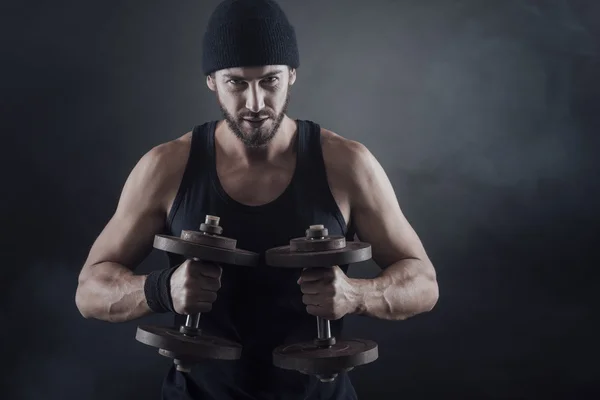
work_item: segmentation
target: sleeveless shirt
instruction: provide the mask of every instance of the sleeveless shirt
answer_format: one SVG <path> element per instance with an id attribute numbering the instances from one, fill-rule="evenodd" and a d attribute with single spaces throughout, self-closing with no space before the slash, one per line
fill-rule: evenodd
<path id="1" fill-rule="evenodd" d="M 211 311 L 200 316 L 200 327 L 204 332 L 240 343 L 243 347 L 241 359 L 233 361 L 225 360 L 206 360 L 195 366 L 189 374 L 180 373 L 172 367 L 163 383 L 163 399 L 213 399 L 217 400 L 240 399 L 273 399 L 300 400 L 323 399 L 337 400 L 355 399 L 356 395 L 347 374 L 343 373 L 332 383 L 322 383 L 316 377 L 293 371 L 281 369 L 273 365 L 272 352 L 277 346 L 313 340 L 317 336 L 316 317 L 307 313 L 297 281 L 302 269 L 266 267 L 264 260 L 265 251 L 274 247 L 289 245 L 290 239 L 303 236 L 309 225 L 322 224 L 328 228 L 330 235 L 343 235 L 349 241 L 354 240 L 354 231 L 347 226 L 329 187 L 321 146 L 321 130 L 319 125 L 311 121 L 297 120 L 296 148 L 297 158 L 292 179 L 281 195 L 267 204 L 256 206 L 245 205 L 231 198 L 222 187 L 216 171 L 215 132 L 217 121 L 208 122 L 193 128 L 189 157 L 177 195 L 168 216 L 165 234 L 179 237 L 182 230 L 197 230 L 207 214 L 219 216 L 224 236 L 237 240 L 237 248 L 259 253 L 260 261 L 258 267 L 244 267 L 222 264 L 221 285 Z M 332 336 L 340 337 L 344 325 L 342 320 L 331 321 Z M 169 265 L 175 266 L 183 262 L 184 258 L 168 253 Z M 185 317 L 176 314 L 174 324 L 179 326 L 185 323 Z M 347 272 L 348 265 L 341 265 L 342 271 Z"/>

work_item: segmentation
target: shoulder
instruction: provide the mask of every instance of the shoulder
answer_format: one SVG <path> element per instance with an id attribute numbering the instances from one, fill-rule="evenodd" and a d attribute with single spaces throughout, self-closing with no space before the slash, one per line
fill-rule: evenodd
<path id="1" fill-rule="evenodd" d="M 345 138 L 333 132 L 323 129 L 321 137 L 324 162 L 330 186 L 337 195 L 346 199 L 352 210 L 360 209 L 373 202 L 375 197 L 384 197 L 393 192 L 388 178 L 382 166 L 369 149 L 362 143 Z"/>
<path id="2" fill-rule="evenodd" d="M 176 139 L 155 146 L 145 153 L 138 162 L 135 168 L 139 174 L 159 177 L 164 176 L 168 176 L 174 173 L 180 172 L 181 169 L 184 169 L 188 158 L 191 145 L 191 133 L 189 132 Z"/>
<path id="3" fill-rule="evenodd" d="M 191 146 L 191 132 L 189 132 L 173 140 L 159 144 L 150 149 L 139 161 L 144 165 L 150 167 L 159 167 L 162 169 L 176 169 L 178 165 L 185 164 L 187 160 Z"/>
<path id="4" fill-rule="evenodd" d="M 347 199 L 352 213 L 362 215 L 379 212 L 376 210 L 386 210 L 391 212 L 398 207 L 396 193 L 384 169 L 380 163 L 366 146 L 358 142 L 346 139 L 332 132 L 324 130 L 322 134 L 323 151 L 328 177 L 333 184 L 342 192 Z"/>
<path id="5" fill-rule="evenodd" d="M 377 162 L 374 156 L 365 145 L 357 141 L 345 138 L 337 133 L 321 128 L 321 143 L 325 165 L 327 170 L 339 177 L 347 177 L 346 179 L 354 180 L 358 179 L 366 173 L 373 169 Z"/>
<path id="6" fill-rule="evenodd" d="M 168 200 L 173 191 L 177 189 L 183 176 L 188 159 L 191 145 L 191 132 L 189 132 L 173 140 L 154 146 L 141 157 L 131 172 L 126 184 L 126 189 L 128 188 L 143 195 Z"/>

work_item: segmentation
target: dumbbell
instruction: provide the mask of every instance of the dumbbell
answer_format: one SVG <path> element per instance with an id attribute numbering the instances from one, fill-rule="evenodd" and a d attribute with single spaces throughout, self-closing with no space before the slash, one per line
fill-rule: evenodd
<path id="1" fill-rule="evenodd" d="M 317 336 L 313 341 L 280 346 L 273 350 L 273 362 L 275 366 L 282 368 L 316 376 L 321 382 L 333 382 L 340 372 L 349 371 L 355 367 L 373 362 L 378 358 L 378 344 L 370 340 L 350 338 L 339 340 L 331 335 L 330 321 L 321 317 L 317 317 Z M 311 225 L 306 231 L 305 236 L 291 239 L 288 246 L 282 246 L 267 250 L 265 257 L 267 265 L 275 267 L 288 268 L 298 268 L 327 267 L 365 261 L 371 258 L 371 244 L 360 242 L 347 242 L 344 236 L 329 236 L 327 228 L 323 225 Z"/>
<path id="2" fill-rule="evenodd" d="M 192 367 L 203 359 L 236 360 L 240 358 L 242 348 L 240 344 L 226 339 L 205 334 L 199 329 L 200 313 L 193 315 L 187 315 L 185 324 L 176 329 L 169 327 L 143 325 L 137 327 L 136 340 L 144 344 L 157 348 L 160 355 L 174 359 L 177 370 L 189 373 Z M 237 244 L 236 240 L 222 236 L 223 228 L 219 225 L 220 217 L 207 215 L 204 223 L 202 223 L 198 231 L 188 230 L 182 230 L 180 237 L 164 235 L 155 235 L 153 246 L 157 249 L 170 253 L 181 255 L 193 260 L 229 264 L 241 266 L 257 266 L 259 259 L 259 254 L 236 248 Z"/>

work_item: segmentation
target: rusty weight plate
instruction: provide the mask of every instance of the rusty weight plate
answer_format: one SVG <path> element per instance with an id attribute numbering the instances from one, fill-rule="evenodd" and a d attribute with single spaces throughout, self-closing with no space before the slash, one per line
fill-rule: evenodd
<path id="1" fill-rule="evenodd" d="M 213 234 L 200 231 L 182 230 L 180 239 L 181 239 L 187 242 L 192 242 L 196 244 L 227 249 L 236 250 L 237 240 L 221 236 L 217 234 Z M 215 228 L 221 228 L 219 227 L 212 227 Z"/>
<path id="2" fill-rule="evenodd" d="M 176 329 L 168 327 L 148 326 L 139 326 L 136 335 L 136 340 L 144 344 L 160 349 L 162 355 L 171 354 L 176 355 L 180 358 L 197 360 L 198 359 L 207 359 L 236 360 L 240 358 L 242 349 L 241 345 L 232 341 L 202 333 L 197 336 L 187 336 L 181 333 Z"/>
<path id="3" fill-rule="evenodd" d="M 306 342 L 282 346 L 277 347 L 273 352 L 273 362 L 275 366 L 285 369 L 299 371 L 306 374 L 329 374 L 341 372 L 355 367 L 373 362 L 378 358 L 378 346 L 374 341 L 362 339 L 347 339 L 338 341 L 336 344 L 328 348 L 323 348 L 319 347 L 313 342 Z"/>
<path id="4" fill-rule="evenodd" d="M 259 254 L 252 252 L 240 249 L 221 248 L 198 243 L 188 240 L 184 240 L 178 237 L 163 235 L 155 235 L 154 244 L 154 248 L 168 252 L 181 255 L 190 258 L 196 258 L 205 261 L 228 264 L 246 266 L 254 266 L 258 264 L 259 258 Z"/>
<path id="5" fill-rule="evenodd" d="M 338 250 L 346 247 L 346 240 L 344 236 L 327 236 L 329 237 L 315 238 L 309 238 L 303 237 L 290 240 L 290 252 L 318 252 L 323 251 Z"/>
<path id="6" fill-rule="evenodd" d="M 336 265 L 342 265 L 364 261 L 371 259 L 371 244 L 360 242 L 346 242 L 346 247 L 330 250 L 311 252 L 313 251 L 293 251 L 291 246 L 283 246 L 270 249 L 266 251 L 266 263 L 271 266 L 279 267 L 292 268 L 324 267 Z"/>

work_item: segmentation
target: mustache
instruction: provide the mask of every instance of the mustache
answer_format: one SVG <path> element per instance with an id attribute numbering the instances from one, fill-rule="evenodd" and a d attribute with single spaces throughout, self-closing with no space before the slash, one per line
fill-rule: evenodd
<path id="1" fill-rule="evenodd" d="M 259 113 L 247 112 L 239 115 L 240 120 L 241 119 L 259 119 L 272 118 L 273 114 L 269 112 L 261 112 Z"/>

